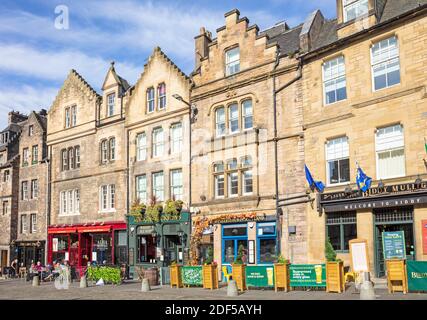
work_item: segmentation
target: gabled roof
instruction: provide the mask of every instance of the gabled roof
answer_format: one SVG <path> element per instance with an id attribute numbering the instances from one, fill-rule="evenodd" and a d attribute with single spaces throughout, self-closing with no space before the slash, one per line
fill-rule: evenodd
<path id="1" fill-rule="evenodd" d="M 126 80 L 118 75 L 116 72 L 114 67 L 115 63 L 113 60 L 111 63 L 111 65 L 105 77 L 102 87 L 104 89 L 109 74 L 111 73 L 118 84 L 122 87 L 123 91 L 126 91 L 131 87 L 127 80 Z"/>

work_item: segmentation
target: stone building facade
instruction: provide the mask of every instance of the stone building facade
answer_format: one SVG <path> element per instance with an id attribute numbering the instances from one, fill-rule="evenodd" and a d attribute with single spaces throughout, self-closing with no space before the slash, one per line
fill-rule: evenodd
<path id="1" fill-rule="evenodd" d="M 18 206 L 19 184 L 19 139 L 21 132 L 20 122 L 25 121 L 27 117 L 17 112 L 10 112 L 8 115 L 8 126 L 0 132 L 0 200 L 1 204 L 0 225 L 0 273 L 3 273 L 4 267 L 8 267 L 12 260 L 16 258 L 16 253 L 14 248 L 14 244 L 17 234 Z"/>
<path id="2" fill-rule="evenodd" d="M 250 264 L 262 264 L 274 262 L 280 251 L 293 262 L 304 262 L 307 255 L 305 205 L 303 201 L 291 201 L 275 202 L 290 198 L 307 201 L 303 176 L 304 147 L 302 124 L 302 101 L 299 63 L 295 56 L 299 49 L 299 36 L 302 26 L 291 29 L 284 22 L 262 32 L 245 17 L 241 18 L 238 9 L 225 13 L 225 25 L 217 29 L 217 37 L 212 39 L 211 33 L 202 28 L 200 34 L 195 37 L 195 52 L 196 68 L 192 75 L 194 86 L 191 92 L 191 102 L 197 110 L 197 120 L 192 124 L 191 163 L 191 205 L 193 209 L 193 247 L 199 246 L 202 250 L 193 253 L 194 261 L 204 259 L 208 246 L 213 246 L 214 260 L 220 265 L 229 266 L 238 255 L 239 248 L 243 246 L 246 262 Z M 277 243 L 277 233 L 281 234 L 281 242 Z M 287 204 L 282 209 L 277 206 Z"/>
<path id="3" fill-rule="evenodd" d="M 31 112 L 26 120 L 20 123 L 21 131 L 19 147 L 20 160 L 19 180 L 18 221 L 17 236 L 15 244 L 18 260 L 26 266 L 29 267 L 32 261 L 45 263 L 45 250 L 47 235 L 48 201 L 48 173 L 47 152 L 46 140 L 47 126 L 47 113 L 44 109 L 39 112 Z"/>
<path id="4" fill-rule="evenodd" d="M 189 161 L 190 137 L 190 105 L 189 107 L 191 80 L 166 55 L 160 48 L 156 47 L 146 63 L 139 79 L 129 93 L 129 98 L 126 107 L 127 112 L 126 123 L 126 135 L 128 139 L 128 160 L 129 178 L 128 182 L 129 202 L 131 209 L 138 205 L 151 206 L 157 204 L 164 207 L 177 201 L 183 201 L 183 210 L 187 211 L 189 207 L 190 169 Z M 190 237 L 189 219 L 183 227 L 171 222 L 161 224 L 147 223 L 143 226 L 132 225 L 131 228 L 138 228 L 135 232 L 130 232 L 129 247 L 131 252 L 130 263 L 132 270 L 134 265 L 148 267 L 155 265 L 168 265 L 173 261 L 180 263 L 188 262 L 188 242 L 184 241 Z"/>
<path id="5" fill-rule="evenodd" d="M 315 264 L 324 260 L 324 244 L 327 236 L 340 257 L 349 267 L 350 261 L 348 240 L 357 238 L 367 240 L 370 271 L 377 276 L 383 276 L 385 271 L 382 244 L 382 232 L 405 231 L 406 253 L 408 259 L 426 260 L 427 244 L 422 238 L 423 230 L 427 225 L 426 184 L 427 172 L 425 142 L 424 138 L 427 134 L 427 102 L 426 98 L 427 70 L 426 48 L 427 34 L 427 1 L 356 1 L 357 9 L 343 6 L 341 1 L 337 1 L 337 19 L 325 20 L 319 11 L 313 14 L 316 26 L 308 43 L 307 50 L 300 56 L 303 60 L 303 77 L 305 157 L 307 165 L 316 179 L 325 182 L 326 187 L 323 194 L 318 194 L 317 206 L 307 206 L 308 226 L 308 261 Z M 356 183 L 356 174 L 359 166 L 367 176 L 372 178 L 371 188 L 366 192 L 360 192 Z"/>
<path id="6" fill-rule="evenodd" d="M 101 263 L 121 263 L 127 261 L 125 216 L 127 212 L 127 193 L 126 170 L 127 166 L 125 128 L 125 95 L 130 87 L 126 80 L 118 76 L 112 63 L 102 86 L 102 95 L 98 94 L 76 71 L 72 70 L 65 81 L 48 113 L 48 129 L 47 140 L 50 163 L 51 205 L 51 218 L 48 230 L 48 261 L 59 259 L 69 260 L 72 265 L 84 266 L 90 261 Z"/>

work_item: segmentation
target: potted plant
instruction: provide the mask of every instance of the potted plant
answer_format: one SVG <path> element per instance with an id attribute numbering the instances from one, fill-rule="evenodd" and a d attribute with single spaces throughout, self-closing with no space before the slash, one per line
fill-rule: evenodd
<path id="1" fill-rule="evenodd" d="M 146 209 L 146 208 L 145 204 L 141 203 L 139 199 L 136 199 L 131 206 L 130 211 L 130 215 L 134 217 L 135 221 L 139 222 L 139 221 L 143 220 L 143 217 L 145 213 Z"/>
<path id="2" fill-rule="evenodd" d="M 146 220 L 150 221 L 151 222 L 158 222 L 160 219 L 160 215 L 163 209 L 163 207 L 159 202 L 158 204 L 157 200 L 155 196 L 153 196 L 150 201 L 150 205 L 147 207 L 145 212 Z"/>
<path id="3" fill-rule="evenodd" d="M 326 269 L 326 292 L 336 292 L 341 293 L 345 291 L 344 273 L 344 269 L 343 260 L 337 259 L 337 255 L 331 243 L 329 238 L 327 238 L 325 245 Z"/>
<path id="4" fill-rule="evenodd" d="M 210 246 L 207 251 L 207 258 L 203 266 L 202 265 L 203 284 L 203 288 L 208 289 L 217 289 L 219 288 L 218 281 L 218 274 L 217 263 L 213 261 L 213 248 Z"/>
<path id="5" fill-rule="evenodd" d="M 237 286 L 239 290 L 243 291 L 247 289 L 246 285 L 245 270 L 246 265 L 244 263 L 243 258 L 245 249 L 244 248 L 243 244 L 240 244 L 238 250 L 238 254 L 232 266 L 232 279 L 236 281 Z"/>
<path id="6" fill-rule="evenodd" d="M 175 262 L 177 261 L 172 261 L 171 265 L 170 266 L 170 284 L 172 289 L 174 285 L 177 288 L 182 288 L 183 286 L 181 272 L 181 265 L 179 265 Z"/>
<path id="7" fill-rule="evenodd" d="M 277 261 L 274 265 L 275 290 L 277 293 L 278 289 L 282 289 L 286 292 L 288 292 L 290 287 L 289 272 L 289 260 L 285 259 L 281 254 L 277 259 Z"/>
<path id="8" fill-rule="evenodd" d="M 181 200 L 176 200 L 178 201 L 172 200 L 168 200 L 165 202 L 165 206 L 163 210 L 163 214 L 167 217 L 167 220 L 179 220 L 180 218 L 180 213 L 182 209 L 183 203 Z"/>

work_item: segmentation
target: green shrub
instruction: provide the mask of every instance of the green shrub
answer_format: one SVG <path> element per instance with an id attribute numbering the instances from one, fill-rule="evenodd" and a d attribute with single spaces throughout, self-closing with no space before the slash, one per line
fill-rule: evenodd
<path id="1" fill-rule="evenodd" d="M 101 279 L 102 278 L 104 282 L 105 283 L 120 284 L 122 280 L 121 279 L 121 273 L 120 268 L 110 267 L 101 266 L 99 267 L 89 267 L 87 272 L 87 276 L 89 280 L 97 281 Z"/>
<path id="2" fill-rule="evenodd" d="M 286 259 L 285 258 L 281 253 L 277 259 L 277 263 L 282 264 L 287 264 L 290 262 L 288 261 L 290 260 Z"/>
<path id="3" fill-rule="evenodd" d="M 244 248 L 243 244 L 240 244 L 238 250 L 238 254 L 234 262 L 234 264 L 243 264 L 243 260 Z"/>
<path id="4" fill-rule="evenodd" d="M 209 246 L 207 250 L 207 257 L 204 264 L 209 265 L 213 263 L 213 247 L 211 246 Z"/>
<path id="5" fill-rule="evenodd" d="M 337 255 L 330 241 L 329 236 L 326 241 L 325 248 L 325 257 L 328 262 L 330 262 L 337 261 L 336 257 Z"/>

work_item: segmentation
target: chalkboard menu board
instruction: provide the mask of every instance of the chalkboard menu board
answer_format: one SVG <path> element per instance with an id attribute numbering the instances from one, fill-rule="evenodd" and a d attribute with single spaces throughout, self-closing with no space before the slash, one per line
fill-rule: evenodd
<path id="1" fill-rule="evenodd" d="M 382 235 L 384 260 L 392 259 L 405 259 L 406 255 L 405 242 L 404 231 L 395 231 L 391 232 L 383 232 Z"/>
<path id="2" fill-rule="evenodd" d="M 202 278 L 202 266 L 185 266 L 181 268 L 182 276 L 182 280 L 184 285 L 194 285 L 198 286 L 198 285 L 202 286 L 203 285 Z"/>

